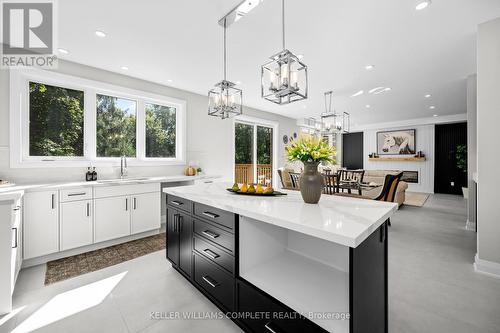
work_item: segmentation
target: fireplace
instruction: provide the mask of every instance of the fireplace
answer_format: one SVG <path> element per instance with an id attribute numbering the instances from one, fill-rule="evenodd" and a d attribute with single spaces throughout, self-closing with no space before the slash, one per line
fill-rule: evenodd
<path id="1" fill-rule="evenodd" d="M 404 181 L 408 183 L 419 183 L 419 175 L 418 171 L 403 171 L 401 179 L 401 181 Z"/>

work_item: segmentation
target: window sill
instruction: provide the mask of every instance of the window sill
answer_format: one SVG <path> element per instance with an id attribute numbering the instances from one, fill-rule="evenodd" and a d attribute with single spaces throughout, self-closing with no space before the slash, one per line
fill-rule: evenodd
<path id="1" fill-rule="evenodd" d="M 11 164 L 11 168 L 75 168 L 89 167 L 91 165 L 97 167 L 120 167 L 120 158 L 102 158 L 104 159 L 86 160 L 52 160 L 48 161 L 36 160 L 25 160 L 18 162 L 13 161 Z M 179 159 L 163 159 L 141 160 L 129 158 L 127 162 L 128 167 L 166 166 L 179 166 L 186 165 L 186 161 Z"/>

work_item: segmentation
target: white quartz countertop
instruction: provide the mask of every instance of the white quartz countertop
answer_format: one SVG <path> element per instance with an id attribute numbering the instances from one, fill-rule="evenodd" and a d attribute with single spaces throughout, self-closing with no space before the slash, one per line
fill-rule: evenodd
<path id="1" fill-rule="evenodd" d="M 108 179 L 88 182 L 84 181 L 70 182 L 54 182 L 48 183 L 26 184 L 17 184 L 12 186 L 0 187 L 0 199 L 2 194 L 3 194 L 21 191 L 31 191 L 54 190 L 69 188 L 71 188 L 105 186 L 110 186 L 132 184 L 155 183 L 184 182 L 205 179 L 217 178 L 216 176 L 204 175 L 194 176 L 177 175 L 173 176 L 135 177 L 130 177 L 122 179 Z"/>
<path id="2" fill-rule="evenodd" d="M 174 195 L 193 201 L 228 211 L 257 220 L 333 242 L 345 246 L 356 247 L 360 244 L 393 214 L 398 208 L 397 204 L 384 202 L 329 195 L 322 195 L 320 202 L 316 204 L 304 204 L 299 191 L 284 191 L 287 196 L 262 197 L 234 194 L 227 191 L 231 184 L 221 182 L 216 183 L 164 188 L 163 192 Z"/>

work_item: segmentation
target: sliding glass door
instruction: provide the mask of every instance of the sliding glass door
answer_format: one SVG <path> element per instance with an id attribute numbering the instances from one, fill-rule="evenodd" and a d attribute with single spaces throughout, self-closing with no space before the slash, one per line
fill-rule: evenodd
<path id="1" fill-rule="evenodd" d="M 272 126 L 267 126 L 259 123 L 241 122 L 237 121 L 235 124 L 235 168 L 234 172 L 235 178 L 235 182 L 240 183 L 272 183 L 273 177 L 273 132 L 274 130 Z"/>

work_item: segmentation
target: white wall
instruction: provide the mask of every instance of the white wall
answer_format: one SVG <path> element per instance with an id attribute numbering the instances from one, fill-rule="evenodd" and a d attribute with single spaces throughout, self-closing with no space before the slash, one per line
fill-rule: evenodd
<path id="1" fill-rule="evenodd" d="M 477 121 L 478 189 L 478 213 L 477 221 L 478 233 L 478 251 L 476 261 L 476 269 L 483 271 L 496 272 L 500 277 L 500 234 L 499 181 L 498 172 L 500 164 L 499 142 L 495 138 L 499 131 L 500 117 L 500 18 L 480 25 L 478 29 L 477 56 L 478 67 L 477 80 Z"/>
<path id="2" fill-rule="evenodd" d="M 162 95 L 183 99 L 187 101 L 187 161 L 199 161 L 201 166 L 207 174 L 221 175 L 228 178 L 232 178 L 233 157 L 231 153 L 233 144 L 232 120 L 223 120 L 207 115 L 207 97 L 185 91 L 122 75 L 70 62 L 60 61 L 58 72 L 65 74 L 99 81 Z M 7 70 L 0 70 L 0 178 L 20 183 L 51 181 L 83 180 L 87 168 L 50 168 L 28 169 L 11 169 L 9 163 L 9 76 Z M 295 119 L 285 117 L 245 107 L 244 114 L 260 118 L 279 122 L 279 139 L 285 134 L 289 135 L 298 130 Z M 161 167 L 129 167 L 129 176 L 156 175 L 172 175 L 182 173 L 184 166 L 163 166 Z M 99 178 L 112 178 L 118 176 L 118 168 L 98 168 Z M 278 139 L 278 167 L 284 164 L 284 146 L 282 141 Z"/>
<path id="3" fill-rule="evenodd" d="M 414 171 L 418 171 L 419 175 L 419 184 L 414 184 L 408 183 L 408 191 L 433 193 L 434 189 L 434 124 L 425 125 L 398 127 L 373 129 L 365 130 L 363 135 L 364 145 L 364 169 L 371 170 L 391 170 Z M 370 161 L 368 157 L 369 154 L 377 151 L 377 132 L 389 130 L 397 130 L 400 129 L 416 129 L 416 151 L 422 151 L 426 156 L 426 161 L 421 162 L 407 161 Z"/>

